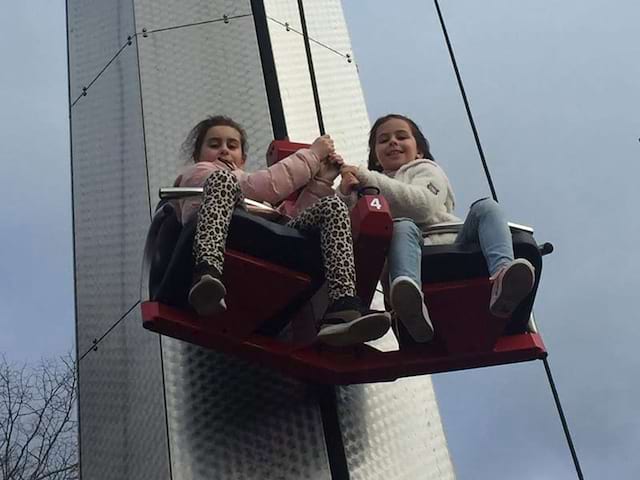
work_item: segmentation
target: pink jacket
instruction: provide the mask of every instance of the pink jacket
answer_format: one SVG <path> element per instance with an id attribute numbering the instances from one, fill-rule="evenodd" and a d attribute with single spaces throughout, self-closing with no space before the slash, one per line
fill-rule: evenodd
<path id="1" fill-rule="evenodd" d="M 322 197 L 334 194 L 334 190 L 329 182 L 314 177 L 318 171 L 320 162 L 316 155 L 310 149 L 302 149 L 266 169 L 250 173 L 240 169 L 233 169 L 221 161 L 211 162 L 200 162 L 186 166 L 174 182 L 174 186 L 183 187 L 199 187 L 203 185 L 210 174 L 218 170 L 228 170 L 237 177 L 242 192 L 246 198 L 275 205 L 282 202 L 278 207 L 280 213 L 289 217 L 293 217 Z M 179 205 L 181 221 L 184 225 L 197 211 L 202 199 L 194 197 L 180 201 Z M 296 201 L 284 201 L 289 195 L 305 186 Z"/>

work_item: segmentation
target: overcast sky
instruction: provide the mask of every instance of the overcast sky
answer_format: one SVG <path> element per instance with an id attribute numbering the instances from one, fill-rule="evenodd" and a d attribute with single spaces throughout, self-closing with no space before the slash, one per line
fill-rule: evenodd
<path id="1" fill-rule="evenodd" d="M 65 17 L 65 1 L 31 0 L 3 4 L 0 23 L 0 57 L 3 63 L 0 72 L 0 146 L 2 189 L 3 200 L 0 204 L 0 330 L 0 351 L 15 359 L 37 358 L 41 355 L 52 355 L 72 349 L 74 338 L 74 320 L 69 141 Z"/>
<path id="2" fill-rule="evenodd" d="M 640 175 L 640 89 L 640 4 L 634 1 L 570 0 L 559 1 L 445 0 L 441 4 L 500 200 L 512 220 L 534 226 L 537 240 L 553 242 L 557 251 L 545 259 L 543 278 L 535 309 L 586 478 L 640 479 L 640 416 L 637 412 L 640 399 L 637 298 L 640 287 L 638 242 L 640 235 L 637 208 L 640 198 L 637 180 Z M 416 119 L 431 141 L 433 154 L 449 174 L 458 198 L 458 214 L 463 214 L 473 200 L 489 194 L 432 1 L 344 0 L 344 6 L 371 120 L 389 111 L 400 111 Z M 541 362 L 433 376 L 453 460 L 460 479 L 539 479 L 576 478 Z"/>
<path id="3" fill-rule="evenodd" d="M 637 111 L 640 101 L 640 5 L 633 1 L 566 0 L 562 1 L 460 0 L 441 2 L 501 203 L 512 220 L 535 226 L 537 240 L 553 242 L 557 250 L 546 262 L 535 309 L 586 478 L 640 479 L 640 416 L 637 412 L 640 401 L 637 310 L 640 225 L 635 207 L 640 203 L 637 179 L 640 173 L 640 121 Z M 0 231 L 0 351 L 19 362 L 71 350 L 74 337 L 70 175 L 67 106 L 67 79 L 64 1 L 31 0 L 4 5 L 0 33 L 0 105 L 0 149 L 3 184 Z M 431 140 L 434 155 L 448 173 L 456 191 L 460 216 L 473 200 L 489 194 L 431 1 L 343 0 L 371 119 L 394 110 L 414 117 Z M 434 376 L 449 444 L 459 479 L 560 479 L 576 477 L 541 362 Z"/>

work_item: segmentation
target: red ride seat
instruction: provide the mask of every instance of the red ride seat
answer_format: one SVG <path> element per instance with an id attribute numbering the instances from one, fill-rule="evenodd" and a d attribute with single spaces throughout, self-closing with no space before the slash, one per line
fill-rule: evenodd
<path id="1" fill-rule="evenodd" d="M 530 231 L 514 230 L 513 236 L 516 255 L 528 258 L 536 268 L 535 288 L 509 321 L 494 318 L 488 311 L 489 285 L 485 262 L 478 247 L 461 247 L 456 245 L 426 246 L 423 252 L 423 290 L 436 331 L 436 339 L 428 344 L 416 344 L 409 340 L 401 327 L 396 328 L 400 350 L 383 352 L 367 345 L 344 349 L 332 349 L 312 343 L 309 338 L 284 341 L 274 337 L 289 321 L 313 323 L 305 306 L 324 282 L 318 239 L 240 210 L 234 213 L 226 251 L 224 282 L 227 287 L 227 312 L 211 318 L 199 318 L 187 305 L 186 298 L 191 279 L 192 260 L 191 253 L 194 225 L 181 226 L 170 203 L 161 203 L 153 219 L 146 242 L 142 284 L 142 314 L 144 327 L 153 331 L 260 363 L 306 381 L 335 384 L 366 383 L 394 380 L 402 377 L 540 359 L 547 355 L 541 338 L 529 322 L 530 315 L 542 267 L 540 250 Z M 383 267 L 392 232 L 392 222 L 387 203 L 382 196 L 363 196 L 351 213 L 359 296 L 367 303 L 372 298 Z"/>

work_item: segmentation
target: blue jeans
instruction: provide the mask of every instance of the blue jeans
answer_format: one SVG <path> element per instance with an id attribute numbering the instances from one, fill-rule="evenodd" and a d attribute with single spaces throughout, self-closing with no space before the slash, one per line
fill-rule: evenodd
<path id="1" fill-rule="evenodd" d="M 459 244 L 479 244 L 485 258 L 490 275 L 494 274 L 503 266 L 513 261 L 514 257 L 512 239 L 509 227 L 503 211 L 499 204 L 489 197 L 477 201 L 472 204 L 461 231 L 457 235 L 455 242 Z"/>
<path id="2" fill-rule="evenodd" d="M 473 203 L 462 227 L 456 238 L 455 242 L 459 244 L 479 243 L 486 260 L 489 271 L 492 276 L 499 268 L 513 260 L 514 256 L 511 235 L 504 213 L 498 203 L 491 199 L 486 198 Z M 396 218 L 393 224 L 393 231 L 388 258 L 389 277 L 390 283 L 399 276 L 406 276 L 414 280 L 417 284 L 421 286 L 421 265 L 423 238 L 421 229 L 409 218 Z"/>
<path id="3" fill-rule="evenodd" d="M 410 218 L 398 218 L 393 220 L 393 232 L 387 262 L 388 262 L 389 278 L 390 283 L 399 276 L 406 276 L 415 281 L 418 285 L 422 285 L 421 278 L 421 264 L 423 239 L 421 230 Z"/>

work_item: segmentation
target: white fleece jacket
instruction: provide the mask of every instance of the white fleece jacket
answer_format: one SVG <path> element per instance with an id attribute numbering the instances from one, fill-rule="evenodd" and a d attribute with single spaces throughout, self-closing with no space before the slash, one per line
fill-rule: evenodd
<path id="1" fill-rule="evenodd" d="M 418 159 L 404 165 L 394 172 L 386 172 L 382 173 L 364 169 L 359 169 L 357 175 L 361 187 L 374 187 L 378 188 L 389 204 L 391 213 L 393 218 L 410 218 L 423 230 L 434 224 L 446 222 L 460 222 L 459 218 L 454 215 L 455 199 L 452 187 L 443 169 L 435 161 L 424 159 Z M 355 191 L 345 197 L 339 190 L 338 194 L 350 208 L 358 200 Z M 453 239 L 444 236 L 433 243 L 450 243 Z"/>

